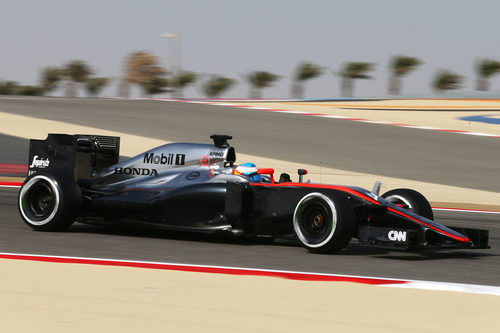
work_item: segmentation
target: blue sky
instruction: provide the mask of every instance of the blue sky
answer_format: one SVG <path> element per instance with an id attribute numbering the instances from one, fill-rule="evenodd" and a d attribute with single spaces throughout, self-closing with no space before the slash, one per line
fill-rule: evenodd
<path id="1" fill-rule="evenodd" d="M 377 63 L 372 80 L 358 80 L 355 84 L 355 96 L 385 96 L 388 76 L 387 68 L 390 57 L 396 53 L 419 57 L 424 63 L 419 69 L 403 79 L 403 94 L 425 94 L 430 92 L 430 82 L 433 75 L 440 68 L 448 69 L 467 77 L 462 91 L 472 91 L 474 87 L 474 62 L 481 56 L 500 60 L 500 40 L 499 1 L 426 1 L 383 0 L 375 1 L 282 1 L 278 0 L 256 1 L 146 1 L 54 1 L 14 1 L 0 0 L 0 27 L 1 31 L 0 80 L 15 80 L 25 84 L 37 84 L 41 68 L 49 65 L 60 66 L 72 59 L 80 59 L 88 62 L 99 76 L 108 76 L 115 79 L 112 85 L 105 91 L 105 95 L 115 95 L 124 57 L 132 51 L 145 50 L 159 56 L 164 65 L 170 65 L 168 40 L 160 37 L 162 32 L 177 32 L 182 34 L 182 67 L 202 74 L 201 82 L 210 74 L 220 74 L 237 79 L 239 83 L 223 97 L 248 97 L 248 85 L 240 78 L 251 70 L 267 70 L 283 76 L 274 86 L 264 91 L 264 97 L 287 98 L 289 94 L 293 70 L 300 61 L 311 61 L 327 68 L 324 75 L 306 84 L 306 97 L 313 98 L 339 97 L 340 90 L 339 78 L 333 74 L 344 61 L 365 61 Z M 199 83 L 185 91 L 185 97 L 200 97 Z M 491 90 L 500 91 L 500 75 L 491 81 Z"/>

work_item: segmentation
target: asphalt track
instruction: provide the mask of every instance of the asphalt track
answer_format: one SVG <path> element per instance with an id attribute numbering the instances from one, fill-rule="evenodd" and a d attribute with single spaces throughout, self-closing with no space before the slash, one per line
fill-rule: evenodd
<path id="1" fill-rule="evenodd" d="M 151 101 L 52 99 L 0 99 L 0 111 L 109 129 L 173 141 L 206 142 L 209 135 L 214 132 L 232 134 L 238 151 L 255 155 L 306 163 L 321 162 L 325 165 L 357 171 L 493 191 L 497 191 L 498 183 L 490 180 L 497 178 L 500 156 L 491 152 L 498 151 L 500 140 L 415 130 L 372 124 L 365 124 L 333 119 L 317 119 L 312 117 L 182 103 Z M 0 252 L 9 252 L 140 260 L 261 268 L 387 277 L 493 285 L 500 286 L 500 216 L 491 214 L 436 212 L 437 221 L 444 224 L 489 229 L 492 249 L 410 253 L 363 247 L 354 243 L 339 255 L 314 255 L 288 240 L 270 244 L 265 241 L 244 240 L 131 228 L 116 228 L 76 224 L 63 233 L 44 233 L 32 231 L 22 222 L 17 211 L 16 197 L 18 190 L 1 188 L 0 193 Z M 14 149 L 26 144 L 25 140 L 1 136 L 0 163 L 22 163 L 27 153 L 27 148 Z"/>
<path id="2" fill-rule="evenodd" d="M 51 233 L 32 231 L 21 219 L 17 210 L 17 188 L 0 188 L 0 194 L 0 252 L 122 259 L 166 262 L 301 271 L 410 279 L 491 285 L 500 286 L 500 229 L 499 216 L 491 214 L 436 212 L 436 221 L 447 225 L 468 226 L 490 229 L 491 249 L 479 250 L 432 251 L 412 253 L 365 247 L 353 242 L 341 254 L 328 255 L 311 254 L 291 240 L 280 240 L 273 243 L 261 240 L 190 234 L 151 229 L 123 228 L 81 224 L 76 223 L 65 232 Z"/>
<path id="3" fill-rule="evenodd" d="M 233 144 L 238 152 L 300 163 L 305 163 L 386 176 L 498 192 L 499 186 L 498 178 L 500 161 L 500 138 L 477 137 L 348 121 L 339 119 L 328 119 L 263 111 L 164 101 L 39 98 L 25 99 L 0 99 L 0 111 L 10 113 L 72 123 L 172 141 L 209 142 L 208 136 L 213 132 L 230 134 L 234 136 Z M 19 153 L 14 150 L 0 160 L 5 163 L 19 158 Z"/>
<path id="4" fill-rule="evenodd" d="M 0 163 L 27 164 L 28 155 L 29 151 L 29 140 L 0 134 Z"/>

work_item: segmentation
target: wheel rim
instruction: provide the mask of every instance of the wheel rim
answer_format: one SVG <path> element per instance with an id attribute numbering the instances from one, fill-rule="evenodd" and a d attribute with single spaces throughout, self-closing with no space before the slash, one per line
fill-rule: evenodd
<path id="1" fill-rule="evenodd" d="M 44 218 L 48 217 L 54 208 L 55 200 L 55 196 L 51 188 L 47 183 L 41 181 L 36 184 L 28 191 L 26 195 L 29 209 L 31 213 L 35 216 L 39 218 Z"/>
<path id="2" fill-rule="evenodd" d="M 31 224 L 36 225 L 43 225 L 51 221 L 57 212 L 59 205 L 59 194 L 56 185 L 53 180 L 45 176 L 40 175 L 32 178 L 22 187 L 19 198 L 20 211 L 26 221 Z"/>
<path id="3" fill-rule="evenodd" d="M 296 233 L 302 243 L 309 247 L 316 248 L 323 246 L 331 240 L 335 231 L 337 223 L 337 214 L 333 203 L 330 198 L 320 193 L 311 193 L 302 198 L 296 207 L 293 220 Z"/>
<path id="4" fill-rule="evenodd" d="M 413 212 L 415 211 L 415 209 L 409 200 L 403 196 L 394 194 L 395 195 L 388 195 L 390 196 L 383 198 L 386 200 L 396 205 L 403 205 L 403 209 L 404 208 Z"/>
<path id="5" fill-rule="evenodd" d="M 319 203 L 312 203 L 307 207 L 302 210 L 298 218 L 301 230 L 308 239 L 311 238 L 311 239 L 321 237 L 328 231 L 328 223 L 325 223 L 325 219 L 329 215 L 324 206 Z"/>

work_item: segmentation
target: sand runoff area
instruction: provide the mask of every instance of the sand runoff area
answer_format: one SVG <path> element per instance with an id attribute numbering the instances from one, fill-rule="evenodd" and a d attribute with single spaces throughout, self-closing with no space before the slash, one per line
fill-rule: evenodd
<path id="1" fill-rule="evenodd" d="M 313 331 L 358 332 L 500 332 L 498 317 L 500 307 L 500 297 L 456 292 L 403 289 L 341 282 L 309 282 L 288 280 L 279 278 L 226 275 L 133 268 L 21 261 L 0 259 L 0 319 L 3 332 L 160 332 L 309 332 Z"/>

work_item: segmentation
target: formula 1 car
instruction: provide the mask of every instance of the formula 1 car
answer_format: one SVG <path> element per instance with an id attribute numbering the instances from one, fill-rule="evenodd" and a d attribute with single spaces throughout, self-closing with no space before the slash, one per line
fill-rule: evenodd
<path id="1" fill-rule="evenodd" d="M 249 168 L 251 172 L 237 172 L 235 149 L 227 143 L 231 136 L 213 134 L 213 144 L 173 143 L 157 147 L 119 163 L 120 137 L 92 135 L 49 134 L 46 140 L 30 140 L 29 175 L 20 189 L 18 204 L 21 217 L 33 229 L 43 231 L 60 231 L 75 222 L 115 224 L 126 223 L 139 223 L 177 230 L 277 238 L 294 235 L 304 247 L 313 252 L 328 253 L 343 250 L 353 237 L 363 244 L 409 249 L 436 248 L 488 248 L 488 230 L 446 227 L 433 221 L 433 212 L 426 198 L 412 189 L 396 189 L 379 196 L 380 183 L 376 183 L 372 191 L 352 186 L 314 184 L 302 181 L 307 170 L 298 169 L 299 182 L 292 182 L 288 174 L 281 174 L 279 181 L 274 180 L 274 169 Z"/>

